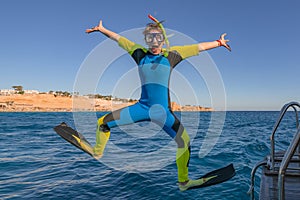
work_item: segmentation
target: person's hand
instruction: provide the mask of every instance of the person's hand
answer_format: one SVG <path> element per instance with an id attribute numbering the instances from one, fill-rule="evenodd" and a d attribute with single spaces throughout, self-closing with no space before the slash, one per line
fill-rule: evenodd
<path id="1" fill-rule="evenodd" d="M 231 51 L 231 48 L 227 43 L 230 41 L 226 39 L 225 40 L 225 36 L 227 35 L 227 33 L 223 33 L 220 37 L 219 42 L 220 40 L 221 45 L 223 46 L 230 51 Z"/>
<path id="2" fill-rule="evenodd" d="M 91 33 L 97 31 L 101 31 L 103 28 L 102 21 L 101 19 L 98 25 L 99 26 L 92 27 L 94 28 L 86 29 L 85 33 L 86 32 L 87 33 Z"/>

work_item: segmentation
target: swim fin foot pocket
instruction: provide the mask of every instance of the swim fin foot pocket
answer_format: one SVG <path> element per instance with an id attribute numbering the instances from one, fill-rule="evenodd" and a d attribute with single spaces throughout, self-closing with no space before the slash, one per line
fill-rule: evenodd
<path id="1" fill-rule="evenodd" d="M 228 165 L 228 166 L 215 170 L 204 175 L 198 179 L 194 180 L 190 180 L 185 184 L 179 184 L 179 187 L 180 191 L 184 191 L 186 190 L 193 189 L 210 186 L 213 185 L 224 182 L 232 178 L 235 174 L 235 170 L 233 166 L 233 164 Z"/>

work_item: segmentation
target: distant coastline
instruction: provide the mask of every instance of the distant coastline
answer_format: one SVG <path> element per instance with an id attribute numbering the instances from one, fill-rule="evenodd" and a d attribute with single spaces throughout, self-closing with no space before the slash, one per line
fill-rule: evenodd
<path id="1" fill-rule="evenodd" d="M 77 96 L 49 94 L 50 93 L 42 93 L 38 94 L 35 93 L 31 94 L 18 94 L 0 95 L 0 112 L 65 112 L 88 111 L 110 111 L 119 109 L 123 107 L 131 105 L 137 101 L 135 100 L 119 99 L 115 98 L 107 99 L 107 97 L 87 96 L 83 96 L 77 95 Z M 203 111 L 209 112 L 214 111 L 212 108 L 208 108 L 199 106 L 187 105 L 182 106 L 172 101 L 171 106 L 172 111 L 192 111 L 196 112 Z"/>

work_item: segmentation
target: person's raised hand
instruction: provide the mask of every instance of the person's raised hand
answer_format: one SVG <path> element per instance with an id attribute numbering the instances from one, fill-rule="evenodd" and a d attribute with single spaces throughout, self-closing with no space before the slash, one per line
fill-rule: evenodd
<path id="1" fill-rule="evenodd" d="M 101 31 L 103 28 L 102 21 L 101 19 L 98 25 L 99 26 L 92 27 L 94 28 L 86 29 L 85 33 L 86 32 L 87 33 L 91 33 L 97 31 Z"/>
<path id="2" fill-rule="evenodd" d="M 225 40 L 225 36 L 227 35 L 227 33 L 223 33 L 220 37 L 219 42 L 220 40 L 221 45 L 223 46 L 230 51 L 231 51 L 231 48 L 227 43 L 230 41 L 226 39 Z"/>

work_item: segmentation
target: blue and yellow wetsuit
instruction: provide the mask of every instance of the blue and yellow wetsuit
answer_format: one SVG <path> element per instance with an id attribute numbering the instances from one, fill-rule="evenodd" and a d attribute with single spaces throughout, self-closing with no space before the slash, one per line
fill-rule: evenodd
<path id="1" fill-rule="evenodd" d="M 185 129 L 181 123 L 170 109 L 169 84 L 171 72 L 178 63 L 184 59 L 199 54 L 198 45 L 178 46 L 171 47 L 167 53 L 164 49 L 162 54 L 154 55 L 145 48 L 123 37 L 118 40 L 119 45 L 129 53 L 138 65 L 139 74 L 142 87 L 141 90 L 141 96 L 138 102 L 128 107 L 117 110 L 105 115 L 98 120 L 98 126 L 96 136 L 96 145 L 94 148 L 95 154 L 102 154 L 110 135 L 110 128 L 117 126 L 129 124 L 141 121 L 152 121 L 157 124 L 175 140 L 178 146 L 176 157 L 176 161 L 178 169 L 178 181 L 183 182 L 188 181 L 188 165 L 190 154 L 189 141 L 189 137 Z"/>

